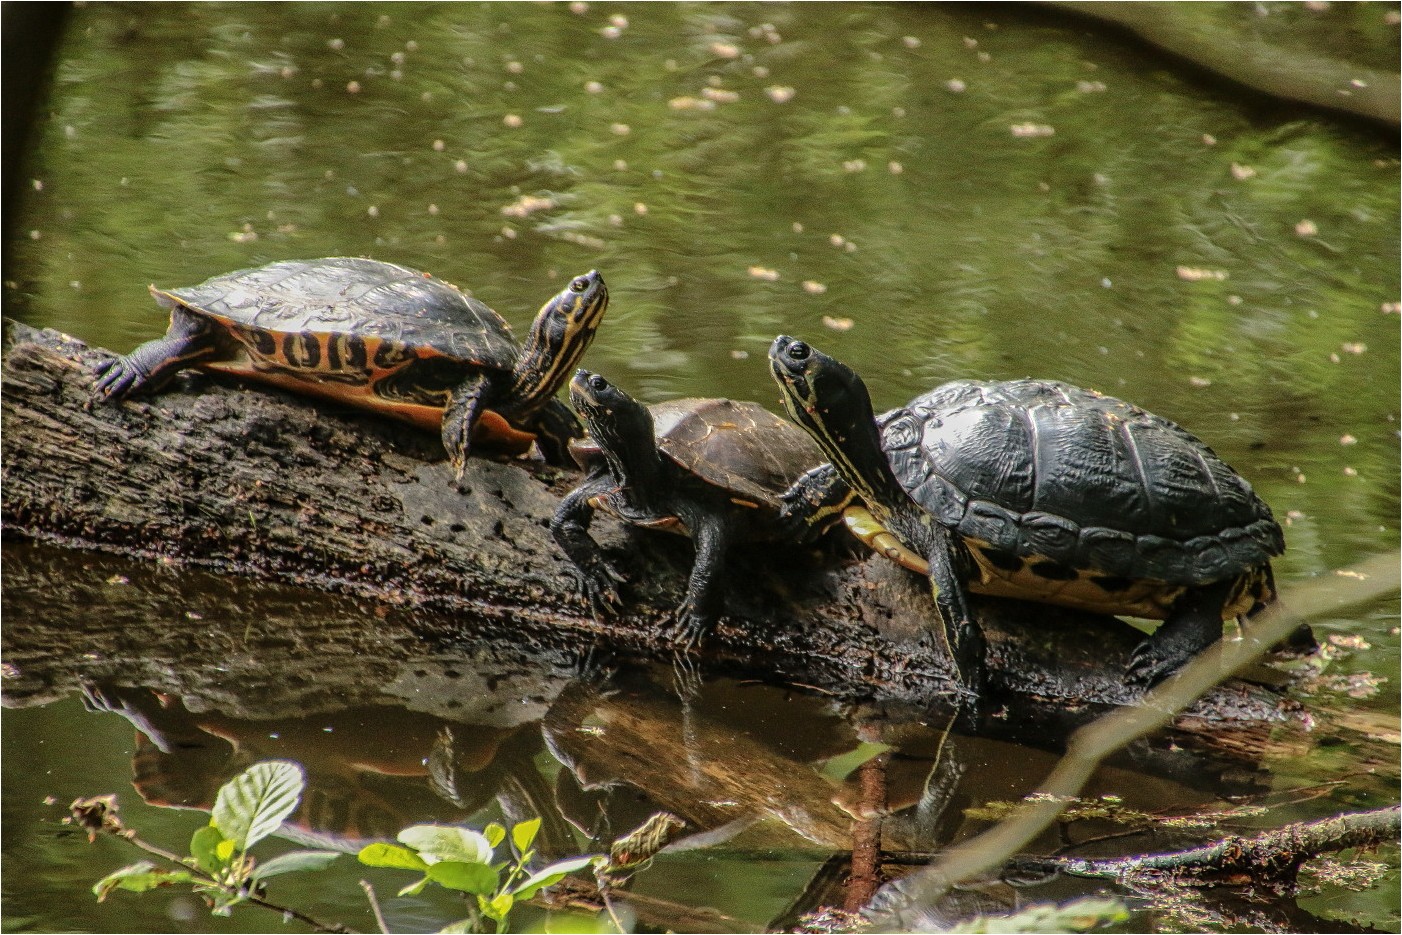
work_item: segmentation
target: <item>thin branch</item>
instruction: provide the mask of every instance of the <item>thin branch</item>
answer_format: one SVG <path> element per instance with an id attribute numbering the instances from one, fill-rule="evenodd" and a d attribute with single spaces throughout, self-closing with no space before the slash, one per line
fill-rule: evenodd
<path id="1" fill-rule="evenodd" d="M 378 927 L 378 930 L 386 935 L 390 932 L 378 902 L 377 897 L 372 885 L 367 880 L 361 879 L 359 884 L 365 892 Z"/>
<path id="2" fill-rule="evenodd" d="M 1122 880 L 1145 875 L 1171 874 L 1178 878 L 1205 878 L 1246 874 L 1255 880 L 1292 880 L 1302 862 L 1321 853 L 1396 842 L 1402 830 L 1402 807 L 1395 806 L 1368 812 L 1350 813 L 1316 821 L 1291 824 L 1250 837 L 1234 836 L 1186 851 L 1104 860 L 1060 857 L 1029 862 L 1035 865 L 1077 876 Z"/>
<path id="3" fill-rule="evenodd" d="M 1208 690 L 1260 656 L 1306 620 L 1347 606 L 1388 596 L 1398 591 L 1400 556 L 1394 553 L 1375 557 L 1352 568 L 1344 576 L 1298 586 L 1259 615 L 1238 641 L 1218 641 L 1174 676 L 1144 696 L 1140 706 L 1120 708 L 1075 732 L 1067 743 L 1066 753 L 1038 790 L 1011 817 L 986 832 L 947 851 L 938 863 L 887 887 L 878 898 L 883 907 L 872 913 L 870 924 L 879 931 L 910 931 L 923 907 L 932 906 L 957 884 L 999 866 L 1038 836 L 1074 801 L 1106 756 L 1165 724 Z"/>

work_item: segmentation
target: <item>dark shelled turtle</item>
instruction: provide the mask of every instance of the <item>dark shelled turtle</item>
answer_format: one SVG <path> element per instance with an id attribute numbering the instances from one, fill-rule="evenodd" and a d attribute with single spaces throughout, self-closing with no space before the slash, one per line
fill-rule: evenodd
<path id="1" fill-rule="evenodd" d="M 355 258 L 331 258 L 307 261 L 287 261 L 218 276 L 196 286 L 172 290 L 149 288 L 157 303 L 171 312 L 167 335 L 99 366 L 93 398 L 115 400 L 157 389 L 178 371 L 190 366 L 227 373 L 391 416 L 440 433 L 459 480 L 474 439 L 521 454 L 536 440 L 549 460 L 563 464 L 569 440 L 582 434 L 578 421 L 555 394 L 590 342 L 609 303 L 605 283 L 596 271 L 575 278 L 539 311 L 523 348 L 516 342 L 507 323 L 491 308 L 428 274 L 384 262 Z"/>
<path id="2" fill-rule="evenodd" d="M 876 419 L 867 389 L 853 370 L 796 339 L 780 335 L 770 349 L 771 368 L 790 414 L 815 438 L 831 462 L 811 472 L 785 496 L 784 523 L 795 527 L 842 509 L 849 527 L 874 549 L 930 578 L 946 641 L 968 686 L 981 687 L 983 639 L 966 606 L 965 590 L 1166 621 L 1133 653 L 1130 675 L 1149 684 L 1169 674 L 1221 636 L 1222 620 L 1255 611 L 1275 597 L 1269 559 L 1285 550 L 1282 531 L 1251 486 L 1198 439 L 1175 424 L 1123 401 L 1055 381 L 950 382 Z"/>
<path id="3" fill-rule="evenodd" d="M 570 446 L 587 477 L 562 502 L 550 524 L 554 537 L 575 566 L 579 585 L 597 615 L 605 615 L 620 604 L 616 585 L 623 580 L 608 564 L 587 529 L 597 509 L 636 526 L 690 535 L 696 544 L 696 557 L 674 635 L 683 645 L 695 645 L 713 624 L 723 605 L 721 582 L 726 551 L 737 541 L 775 541 L 783 536 L 776 522 L 781 504 L 778 496 L 822 460 L 821 452 L 801 430 L 755 403 L 718 399 L 685 399 L 644 406 L 598 375 L 580 369 L 570 384 L 570 400 L 588 425 L 589 437 Z M 802 530 L 803 538 L 816 538 L 825 528 L 818 522 Z"/>

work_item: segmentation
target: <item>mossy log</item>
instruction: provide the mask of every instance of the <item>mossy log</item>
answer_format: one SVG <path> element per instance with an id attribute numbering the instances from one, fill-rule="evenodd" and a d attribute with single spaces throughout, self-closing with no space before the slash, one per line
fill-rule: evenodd
<path id="1" fill-rule="evenodd" d="M 548 532 L 548 517 L 577 475 L 534 462 L 470 458 L 465 493 L 455 493 L 443 451 L 431 434 L 303 399 L 194 373 L 180 376 L 161 396 L 87 408 L 92 366 L 108 354 L 57 333 L 13 325 L 3 371 L 3 519 L 8 540 L 38 540 L 339 593 L 412 610 L 412 627 L 425 634 L 509 637 L 545 652 L 581 652 L 596 644 L 627 655 L 667 657 L 664 628 L 680 599 L 691 560 L 690 544 L 678 537 L 625 529 L 601 517 L 594 528 L 611 559 L 628 577 L 626 611 L 618 619 L 593 620 Z M 955 688 L 951 667 L 932 632 L 933 610 L 924 582 L 876 557 L 798 549 L 778 562 L 739 554 L 726 617 L 703 646 L 703 671 L 797 686 L 883 710 L 949 711 Z M 994 702 L 984 706 L 982 731 L 1054 748 L 1067 731 L 1110 706 L 1134 703 L 1139 694 L 1122 679 L 1123 663 L 1140 634 L 1121 622 L 1012 601 L 978 600 L 974 606 L 988 635 Z M 1151 746 L 1129 752 L 1140 762 L 1193 756 L 1191 770 L 1238 770 L 1264 756 L 1307 748 L 1310 715 L 1261 685 L 1231 680 L 1195 705 Z M 367 613 L 364 632 L 383 643 L 385 619 Z"/>

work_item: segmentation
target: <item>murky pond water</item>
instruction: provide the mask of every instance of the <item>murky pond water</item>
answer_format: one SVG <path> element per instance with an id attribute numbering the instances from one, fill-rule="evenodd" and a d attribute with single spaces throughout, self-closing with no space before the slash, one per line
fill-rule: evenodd
<path id="1" fill-rule="evenodd" d="M 1274 566 L 1283 589 L 1397 546 L 1398 162 L 1388 130 L 1242 93 L 1088 23 L 1018 6 L 365 4 L 85 6 L 73 12 L 7 246 L 6 314 L 124 352 L 162 331 L 166 318 L 145 292 L 279 259 L 360 254 L 428 270 L 470 289 L 520 327 L 569 276 L 595 267 L 607 275 L 614 303 L 586 362 L 644 400 L 720 395 L 776 405 L 763 354 L 776 332 L 800 335 L 863 372 L 881 409 L 949 379 L 1042 376 L 1098 388 L 1184 423 L 1250 480 L 1286 526 L 1288 551 Z M 684 709 L 663 671 L 622 670 L 606 692 L 577 659 L 537 659 L 489 644 L 428 645 L 391 624 L 381 653 L 338 655 L 336 634 L 376 610 L 363 603 L 10 541 L 5 547 L 4 928 L 15 931 L 259 931 L 270 923 L 254 909 L 217 922 L 187 896 L 119 894 L 97 906 L 87 888 L 136 856 L 56 823 L 74 796 L 117 791 L 130 822 L 167 847 L 183 848 L 219 784 L 256 759 L 288 757 L 306 765 L 311 790 L 289 836 L 345 850 L 414 822 L 548 816 L 546 846 L 564 856 L 586 846 L 579 830 L 623 832 L 664 807 L 707 834 L 637 876 L 643 926 L 753 931 L 811 907 L 832 857 L 851 847 L 847 755 L 877 734 L 892 743 L 889 834 L 905 849 L 931 852 L 988 825 L 978 806 L 1029 792 L 1055 761 L 1052 754 L 981 738 L 945 737 L 943 724 L 883 719 L 801 689 L 716 681 Z M 1274 805 L 1264 825 L 1395 802 L 1396 760 L 1335 743 L 1282 754 L 1243 775 L 1163 775 L 1122 764 L 1102 771 L 1089 791 L 1153 813 L 1208 809 L 1229 795 Z M 1398 638 L 1395 600 L 1315 624 L 1335 653 L 1313 699 L 1365 734 L 1396 738 Z M 1239 5 L 1241 28 L 1395 72 L 1396 5 Z M 1330 884 L 1239 922 L 1253 931 L 1399 922 L 1395 874 L 1361 893 Z M 358 867 L 348 857 L 308 882 L 278 881 L 275 893 L 309 912 L 370 928 Z M 459 915 L 432 893 L 385 903 L 394 930 L 433 930 Z M 992 894 L 993 908 L 1095 891 L 1062 884 Z M 110 679 L 78 685 L 73 660 L 100 651 Z M 123 620 L 122 641 L 85 645 L 84 622 Z M 455 796 L 426 767 L 437 755 L 456 764 Z M 1288 790 L 1330 783 L 1315 799 Z"/>

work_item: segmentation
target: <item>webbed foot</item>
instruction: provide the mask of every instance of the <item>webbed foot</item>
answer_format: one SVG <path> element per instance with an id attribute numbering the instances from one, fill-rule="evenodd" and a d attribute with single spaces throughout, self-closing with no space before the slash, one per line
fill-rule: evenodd
<path id="1" fill-rule="evenodd" d="M 118 356 L 104 360 L 94 368 L 94 385 L 88 401 L 88 406 L 98 402 L 116 402 L 135 394 L 149 379 L 149 375 L 131 356 Z"/>
<path id="2" fill-rule="evenodd" d="M 1130 683 L 1146 689 L 1150 689 L 1174 673 L 1191 659 L 1193 654 L 1191 650 L 1186 651 L 1150 638 L 1140 642 L 1133 651 L 1126 669 L 1126 676 Z"/>

